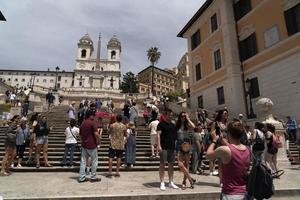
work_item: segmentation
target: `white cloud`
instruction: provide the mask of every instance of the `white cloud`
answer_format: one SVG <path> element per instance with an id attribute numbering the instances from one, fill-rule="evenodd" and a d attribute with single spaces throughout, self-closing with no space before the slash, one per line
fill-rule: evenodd
<path id="1" fill-rule="evenodd" d="M 63 69 L 70 71 L 74 70 L 76 54 L 77 41 L 88 31 L 96 45 L 98 33 L 102 32 L 102 47 L 101 51 L 102 57 L 106 57 L 106 45 L 108 41 L 113 34 L 117 34 L 122 44 L 121 64 L 122 68 L 122 73 L 129 71 L 136 73 L 149 65 L 146 54 L 146 50 L 152 46 L 157 46 L 162 54 L 157 66 L 162 67 L 176 66 L 186 50 L 186 40 L 175 37 L 178 33 L 199 8 L 203 4 L 204 0 L 188 0 L 190 1 L 174 0 L 170 1 L 164 0 L 103 0 L 99 1 L 91 0 L 25 0 L 21 1 L 15 0 L 1 0 L 0 7 L 8 22 L 0 22 L 0 44 L 1 48 L 0 55 L 0 68 L 31 69 L 47 70 L 47 68 L 54 68 L 58 65 Z"/>

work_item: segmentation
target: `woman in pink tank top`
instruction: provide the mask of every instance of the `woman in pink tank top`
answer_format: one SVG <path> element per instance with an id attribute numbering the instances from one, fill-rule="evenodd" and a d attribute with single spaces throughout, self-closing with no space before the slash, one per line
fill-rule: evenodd
<path id="1" fill-rule="evenodd" d="M 241 200 L 245 199 L 246 193 L 246 188 L 248 172 L 250 165 L 250 152 L 246 146 L 240 143 L 240 139 L 243 134 L 243 129 L 242 124 L 238 121 L 233 121 L 228 124 L 228 138 L 229 144 L 226 146 L 222 146 L 215 149 L 215 146 L 218 140 L 224 140 L 218 135 L 213 130 L 212 134 L 213 141 L 209 147 L 207 151 L 207 159 L 212 160 L 219 158 L 222 162 L 222 172 L 223 170 L 222 181 L 223 185 L 222 190 L 222 200 L 230 200 L 232 199 L 237 200 Z"/>

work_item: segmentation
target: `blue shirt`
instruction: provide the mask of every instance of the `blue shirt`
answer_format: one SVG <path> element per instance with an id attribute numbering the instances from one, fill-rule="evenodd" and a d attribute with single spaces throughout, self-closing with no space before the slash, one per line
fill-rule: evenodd
<path id="1" fill-rule="evenodd" d="M 25 143 L 26 138 L 29 137 L 29 131 L 27 127 L 23 129 L 21 127 L 17 133 L 16 138 L 16 145 L 24 145 Z"/>
<path id="2" fill-rule="evenodd" d="M 293 130 L 297 129 L 297 125 L 295 120 L 294 119 L 290 119 L 290 121 L 289 119 L 287 123 L 288 129 L 289 130 Z"/>

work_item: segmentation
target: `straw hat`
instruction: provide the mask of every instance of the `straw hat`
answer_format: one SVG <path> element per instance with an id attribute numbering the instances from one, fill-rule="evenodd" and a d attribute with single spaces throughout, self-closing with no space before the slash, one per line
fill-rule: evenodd
<path id="1" fill-rule="evenodd" d="M 135 129 L 135 125 L 134 122 L 129 122 L 128 124 L 128 128 L 133 129 Z"/>

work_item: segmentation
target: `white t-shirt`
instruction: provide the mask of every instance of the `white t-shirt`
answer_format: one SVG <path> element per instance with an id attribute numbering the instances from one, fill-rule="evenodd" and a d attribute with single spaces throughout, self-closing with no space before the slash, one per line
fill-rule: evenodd
<path id="1" fill-rule="evenodd" d="M 77 137 L 79 137 L 79 128 L 76 127 L 74 126 L 73 128 L 67 127 L 65 131 L 66 139 L 65 142 L 66 144 L 74 144 L 74 143 L 77 143 L 77 139 L 76 139 Z M 71 129 L 72 133 L 70 132 L 70 129 Z M 73 135 L 75 136 L 76 138 L 73 137 Z M 73 132 L 73 135 L 72 135 Z"/>
<path id="2" fill-rule="evenodd" d="M 157 127 L 159 123 L 159 121 L 157 120 L 152 121 L 149 125 L 150 131 L 152 136 L 153 135 L 156 135 L 157 133 L 156 129 L 157 131 Z"/>

